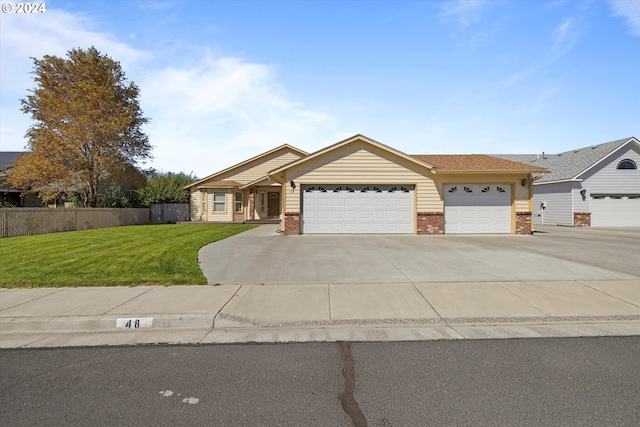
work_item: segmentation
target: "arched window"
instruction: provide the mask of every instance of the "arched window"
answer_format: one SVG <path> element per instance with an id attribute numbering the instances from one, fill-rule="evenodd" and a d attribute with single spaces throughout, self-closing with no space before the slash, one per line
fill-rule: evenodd
<path id="1" fill-rule="evenodd" d="M 633 170 L 637 169 L 637 165 L 636 164 L 633 160 L 629 159 L 625 159 L 621 161 L 617 164 L 617 169 L 633 169 Z"/>

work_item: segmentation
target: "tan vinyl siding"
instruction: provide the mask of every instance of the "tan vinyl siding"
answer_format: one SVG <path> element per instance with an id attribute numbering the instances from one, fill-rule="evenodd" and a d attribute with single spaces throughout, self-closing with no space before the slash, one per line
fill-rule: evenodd
<path id="1" fill-rule="evenodd" d="M 207 194 L 207 202 L 206 221 L 218 222 L 219 221 L 233 221 L 233 192 L 230 190 L 226 190 L 222 189 L 220 190 L 209 190 Z M 214 192 L 225 192 L 225 211 L 214 211 Z"/>
<path id="2" fill-rule="evenodd" d="M 416 186 L 417 202 L 417 211 L 443 211 L 442 202 L 432 179 L 433 175 L 426 169 L 384 150 L 365 143 L 357 142 L 335 150 L 292 168 L 286 171 L 286 183 L 283 187 L 283 194 L 286 212 L 300 212 L 300 189 L 302 184 L 404 184 Z M 292 179 L 297 184 L 294 191 L 289 183 Z"/>
<path id="3" fill-rule="evenodd" d="M 245 184 L 254 181 L 263 177 L 271 170 L 275 169 L 288 163 L 299 159 L 301 155 L 292 151 L 287 150 L 283 150 L 261 159 L 233 170 L 221 175 L 215 177 L 216 180 L 225 180 L 236 181 Z"/>
<path id="4" fill-rule="evenodd" d="M 204 213 L 202 209 L 202 194 L 199 190 L 192 188 L 190 192 L 190 217 L 191 221 L 200 221 L 204 220 L 203 215 Z"/>

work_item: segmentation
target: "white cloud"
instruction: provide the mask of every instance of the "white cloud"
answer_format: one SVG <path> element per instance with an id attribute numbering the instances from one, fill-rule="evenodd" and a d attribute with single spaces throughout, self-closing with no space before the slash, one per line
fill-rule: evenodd
<path id="1" fill-rule="evenodd" d="M 125 67 L 134 61 L 144 58 L 147 54 L 115 40 L 108 34 L 89 30 L 93 23 L 89 17 L 67 13 L 56 9 L 48 9 L 46 14 L 23 14 L 9 13 L 0 15 L 0 47 L 2 54 L 1 76 L 0 80 L 2 89 L 19 87 L 25 89 L 31 86 L 31 78 L 29 74 L 33 64 L 30 57 L 41 58 L 45 55 L 63 56 L 70 50 L 77 47 L 86 48 L 93 46 L 117 60 Z"/>
<path id="2" fill-rule="evenodd" d="M 450 19 L 464 27 L 468 26 L 472 22 L 478 19 L 480 14 L 481 9 L 487 2 L 487 0 L 454 0 L 445 2 L 441 7 L 442 12 L 440 16 Z"/>
<path id="3" fill-rule="evenodd" d="M 151 142 L 155 145 L 156 164 L 173 170 L 192 171 L 203 176 L 284 143 L 296 145 L 333 122 L 333 117 L 309 110 L 290 100 L 276 82 L 272 68 L 261 64 L 253 64 L 233 57 L 213 58 L 209 56 L 195 66 L 178 68 L 170 67 L 153 72 L 140 83 L 144 109 L 152 119 L 152 123 L 147 127 Z"/>
<path id="4" fill-rule="evenodd" d="M 19 100 L 27 95 L 27 90 L 35 87 L 30 73 L 34 65 L 29 57 L 41 58 L 45 55 L 63 56 L 74 47 L 86 48 L 92 45 L 121 63 L 128 76 L 142 88 L 140 100 L 144 113 L 152 122 L 144 127 L 154 148 L 154 161 L 146 165 L 167 171 L 191 171 L 203 176 L 284 143 L 300 146 L 302 141 L 309 146 L 328 143 L 319 136 L 330 132 L 334 119 L 328 115 L 306 108 L 292 100 L 278 82 L 272 67 L 231 57 L 213 57 L 204 53 L 204 59 L 194 65 L 169 65 L 159 69 L 150 68 L 151 58 L 155 64 L 162 62 L 162 51 L 155 56 L 132 47 L 133 40 L 119 40 L 110 34 L 94 30 L 99 25 L 90 17 L 49 8 L 45 15 L 3 14 L 1 24 L 1 85 L 2 91 L 0 129 L 1 151 L 22 150 L 26 143 L 23 137 L 31 123 L 29 117 L 21 113 Z"/>
<path id="5" fill-rule="evenodd" d="M 575 22 L 573 18 L 568 18 L 560 25 L 555 29 L 554 34 L 554 42 L 557 50 L 561 51 L 563 53 L 568 51 L 575 45 L 578 40 L 579 36 L 579 32 L 576 26 Z"/>
<path id="6" fill-rule="evenodd" d="M 609 4 L 613 11 L 613 16 L 623 17 L 630 29 L 632 34 L 636 36 L 640 36 L 640 2 L 635 0 L 610 0 Z"/>

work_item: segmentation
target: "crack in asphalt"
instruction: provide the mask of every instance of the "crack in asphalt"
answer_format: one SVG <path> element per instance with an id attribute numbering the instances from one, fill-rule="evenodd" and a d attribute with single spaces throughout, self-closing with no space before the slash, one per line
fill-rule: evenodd
<path id="1" fill-rule="evenodd" d="M 367 425 L 366 419 L 353 395 L 355 388 L 355 365 L 351 351 L 351 343 L 347 342 L 339 342 L 340 347 L 342 352 L 343 366 L 342 374 L 345 379 L 345 388 L 340 398 L 343 409 L 351 419 L 354 426 L 357 427 L 366 427 Z"/>

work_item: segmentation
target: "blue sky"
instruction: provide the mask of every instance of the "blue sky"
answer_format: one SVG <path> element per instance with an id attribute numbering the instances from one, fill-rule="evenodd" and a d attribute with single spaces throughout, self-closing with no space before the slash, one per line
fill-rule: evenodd
<path id="1" fill-rule="evenodd" d="M 16 14 L 17 1 L 2 1 L 14 5 L 14 12 L 0 14 L 0 151 L 22 151 L 30 118 L 19 111 L 20 101 L 33 86 L 31 57 L 62 56 L 71 48 L 93 46 L 120 62 L 128 78 L 141 87 L 141 104 L 151 123 L 144 128 L 154 148 L 154 159 L 143 165 L 166 171 L 192 172 L 201 177 L 285 143 L 311 152 L 358 133 L 411 154 L 466 153 L 554 153 L 640 134 L 640 1 L 353 1 L 45 1 L 46 13 Z"/>

